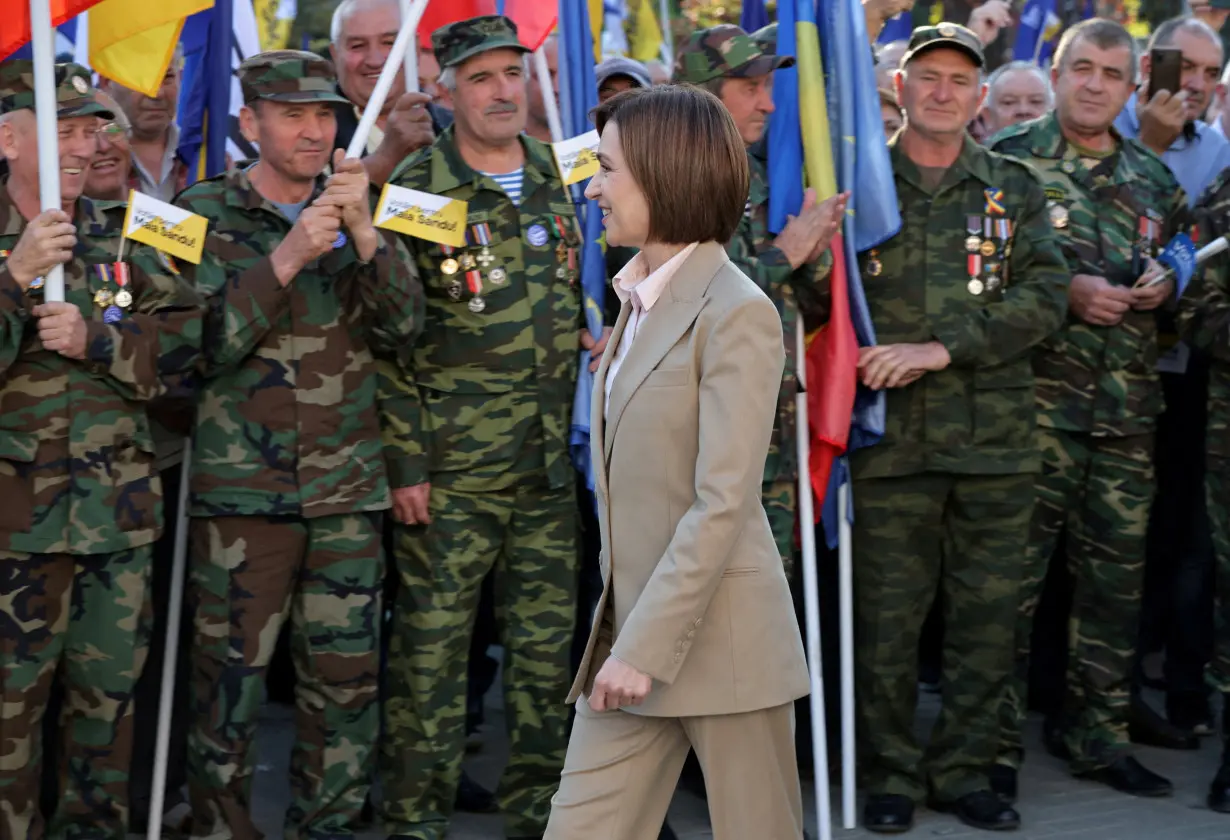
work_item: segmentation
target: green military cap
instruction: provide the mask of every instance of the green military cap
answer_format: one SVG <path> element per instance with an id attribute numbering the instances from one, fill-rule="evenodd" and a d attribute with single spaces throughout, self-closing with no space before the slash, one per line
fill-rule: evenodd
<path id="1" fill-rule="evenodd" d="M 510 49 L 525 53 L 531 51 L 519 41 L 516 24 L 507 17 L 499 15 L 488 15 L 466 19 L 439 28 L 432 33 L 433 50 L 441 68 L 453 67 L 480 53 L 497 49 Z"/>
<path id="2" fill-rule="evenodd" d="M 281 102 L 310 102 L 350 104 L 336 89 L 337 77 L 331 62 L 313 53 L 296 50 L 274 50 L 256 54 L 243 61 L 238 70 L 245 105 L 259 99 Z"/>
<path id="3" fill-rule="evenodd" d="M 752 40 L 758 45 L 763 52 L 768 53 L 776 54 L 777 50 L 777 42 L 778 24 L 774 22 L 755 31 L 751 35 Z"/>
<path id="4" fill-rule="evenodd" d="M 114 119 L 114 112 L 97 102 L 89 71 L 77 64 L 68 63 L 55 65 L 57 119 L 94 115 L 108 119 Z M 0 114 L 35 108 L 34 79 L 33 62 L 28 60 L 10 60 L 0 64 Z"/>
<path id="5" fill-rule="evenodd" d="M 968 55 L 980 69 L 986 65 L 981 41 L 975 33 L 966 27 L 951 23 L 944 22 L 937 25 L 918 27 L 912 33 L 899 66 L 904 67 L 914 58 L 932 49 L 941 48 L 955 49 Z"/>
<path id="6" fill-rule="evenodd" d="M 694 32 L 677 55 L 673 77 L 676 82 L 699 84 L 723 77 L 752 77 L 765 75 L 779 68 L 793 66 L 794 58 L 787 56 L 779 56 L 771 51 L 767 51 L 737 25 L 723 24 Z"/>

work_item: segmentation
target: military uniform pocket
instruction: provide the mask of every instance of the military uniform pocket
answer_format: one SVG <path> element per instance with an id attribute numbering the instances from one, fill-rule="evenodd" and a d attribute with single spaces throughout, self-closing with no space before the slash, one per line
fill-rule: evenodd
<path id="1" fill-rule="evenodd" d="M 110 501 L 117 527 L 124 532 L 148 530 L 158 527 L 161 510 L 161 487 L 157 484 L 156 455 L 152 442 L 141 440 L 126 440 L 116 445 L 111 464 L 112 491 Z"/>
<path id="2" fill-rule="evenodd" d="M 1027 358 L 1009 365 L 976 371 L 973 380 L 973 400 L 974 404 L 973 443 L 977 446 L 990 446 L 1020 448 L 1030 447 L 1036 423 L 1034 380 Z"/>
<path id="3" fill-rule="evenodd" d="M 28 468 L 35 460 L 39 442 L 36 434 L 30 433 L 0 430 L 0 511 L 0 532 L 27 532 L 33 527 L 33 490 Z"/>

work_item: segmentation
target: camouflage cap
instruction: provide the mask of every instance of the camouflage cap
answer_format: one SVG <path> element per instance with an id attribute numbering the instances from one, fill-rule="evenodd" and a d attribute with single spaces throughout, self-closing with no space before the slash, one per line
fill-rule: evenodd
<path id="1" fill-rule="evenodd" d="M 975 33 L 966 27 L 951 23 L 944 22 L 937 25 L 919 27 L 914 30 L 909 40 L 906 52 L 902 56 L 899 66 L 903 68 L 914 58 L 932 49 L 941 48 L 955 49 L 968 55 L 980 69 L 986 65 L 981 41 Z"/>
<path id="2" fill-rule="evenodd" d="M 57 119 L 94 115 L 108 119 L 114 119 L 114 113 L 95 99 L 95 92 L 89 71 L 77 64 L 67 63 L 55 65 L 56 80 Z M 10 60 L 0 64 L 0 114 L 26 109 L 34 110 L 35 104 L 33 63 L 28 60 Z"/>
<path id="3" fill-rule="evenodd" d="M 259 53 L 247 59 L 237 68 L 245 105 L 259 99 L 281 102 L 310 102 L 350 104 L 337 90 L 337 77 L 331 62 L 313 53 L 295 50 L 276 50 Z"/>
<path id="4" fill-rule="evenodd" d="M 763 52 L 776 54 L 777 50 L 777 42 L 778 24 L 774 22 L 757 30 L 751 34 L 751 38 L 760 48 Z"/>
<path id="5" fill-rule="evenodd" d="M 441 68 L 453 67 L 480 53 L 497 49 L 510 49 L 525 53 L 530 52 L 529 48 L 519 42 L 517 25 L 507 17 L 499 15 L 487 15 L 462 20 L 439 28 L 431 34 L 433 50 Z"/>
<path id="6" fill-rule="evenodd" d="M 737 25 L 723 24 L 694 32 L 677 55 L 673 77 L 676 82 L 699 84 L 723 77 L 752 77 L 765 75 L 781 67 L 788 67 L 794 64 L 794 57 L 777 55 L 764 49 Z"/>

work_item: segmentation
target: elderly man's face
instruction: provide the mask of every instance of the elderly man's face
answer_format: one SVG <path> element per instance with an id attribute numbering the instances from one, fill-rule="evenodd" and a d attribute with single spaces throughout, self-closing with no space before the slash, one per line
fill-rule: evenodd
<path id="1" fill-rule="evenodd" d="M 107 83 L 106 89 L 130 118 L 134 136 L 147 139 L 157 139 L 163 137 L 176 117 L 180 87 L 180 70 L 173 62 L 166 72 L 156 96 L 150 97 L 117 84 Z"/>
<path id="2" fill-rule="evenodd" d="M 526 102 L 527 90 L 521 53 L 511 49 L 497 49 L 481 53 L 458 65 L 456 71 L 456 89 L 453 94 L 455 123 L 458 131 L 483 142 L 499 145 L 515 139 L 526 127 Z"/>
<path id="3" fill-rule="evenodd" d="M 638 87 L 637 83 L 632 79 L 626 76 L 618 75 L 614 75 L 605 80 L 599 88 L 598 93 L 599 104 L 604 103 L 619 93 L 631 89 Z"/>
<path id="4" fill-rule="evenodd" d="M 87 170 L 95 153 L 99 121 L 96 116 L 82 116 L 58 120 L 61 201 L 66 205 L 76 201 L 83 193 L 86 184 Z M 37 126 L 33 110 L 21 110 L 8 115 L 0 127 L 0 151 L 8 161 L 11 176 L 27 184 L 37 184 L 39 171 L 38 162 Z"/>
<path id="5" fill-rule="evenodd" d="M 983 121 L 989 136 L 1007 127 L 1039 117 L 1046 113 L 1049 103 L 1049 94 L 1046 82 L 1037 72 L 1022 69 L 1009 72 L 1003 75 L 989 91 L 983 111 Z"/>
<path id="6" fill-rule="evenodd" d="M 330 51 L 338 74 L 339 86 L 346 97 L 359 108 L 366 107 L 400 28 L 400 10 L 395 2 L 357 8 L 344 20 L 337 44 L 331 44 Z M 405 91 L 404 70 L 400 68 L 391 90 Z M 389 96 L 385 107 L 392 108 L 397 96 Z M 420 69 L 423 60 L 420 54 Z"/>
<path id="7" fill-rule="evenodd" d="M 978 67 L 968 55 L 955 49 L 943 47 L 933 49 L 914 57 L 896 78 L 896 93 L 911 130 L 933 138 L 962 136 L 977 112 L 983 96 L 983 88 Z"/>
<path id="8" fill-rule="evenodd" d="M 120 200 L 125 196 L 132 164 L 129 136 L 130 129 L 126 120 L 118 114 L 116 119 L 108 122 L 100 119 L 97 137 L 97 148 L 89 167 L 84 194 L 94 198 L 109 200 Z"/>

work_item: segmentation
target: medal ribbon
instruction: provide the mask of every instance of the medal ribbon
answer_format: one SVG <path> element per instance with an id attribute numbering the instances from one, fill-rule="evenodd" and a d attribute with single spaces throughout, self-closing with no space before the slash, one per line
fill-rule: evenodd
<path id="1" fill-rule="evenodd" d="M 125 262 L 117 262 L 112 264 L 115 281 L 118 287 L 123 288 L 129 284 L 129 265 Z"/>
<path id="2" fill-rule="evenodd" d="M 473 295 L 477 295 L 481 294 L 482 289 L 481 272 L 476 269 L 467 272 L 465 276 L 468 288 Z"/>
<path id="3" fill-rule="evenodd" d="M 491 242 L 489 226 L 486 222 L 473 226 L 475 237 L 480 245 L 487 248 Z"/>

